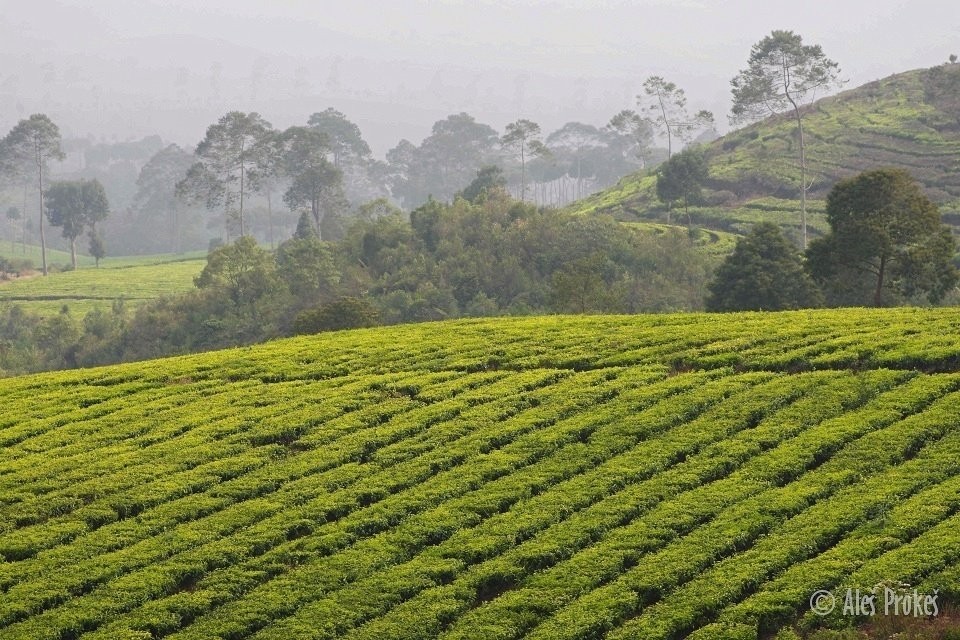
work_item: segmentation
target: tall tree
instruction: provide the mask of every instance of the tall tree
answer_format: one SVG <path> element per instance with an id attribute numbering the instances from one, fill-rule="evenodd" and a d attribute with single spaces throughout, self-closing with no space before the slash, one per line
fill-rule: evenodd
<path id="1" fill-rule="evenodd" d="M 807 181 L 807 168 L 803 124 L 803 107 L 815 100 L 817 94 L 839 86 L 839 64 L 826 57 L 820 45 L 804 45 L 801 36 L 791 31 L 776 30 L 751 47 L 747 66 L 731 80 L 733 100 L 731 120 L 736 123 L 752 121 L 792 109 L 797 126 L 800 166 L 801 216 L 803 249 L 807 247 L 806 195 L 810 186 Z"/>
<path id="2" fill-rule="evenodd" d="M 539 138 L 541 130 L 538 124 L 526 119 L 520 119 L 507 125 L 504 134 L 500 140 L 502 146 L 509 149 L 513 149 L 520 159 L 521 167 L 520 196 L 521 202 L 525 201 L 526 184 L 525 179 L 526 158 L 529 156 L 544 155 L 548 153 L 547 148 Z"/>
<path id="3" fill-rule="evenodd" d="M 168 247 L 170 251 L 177 252 L 181 251 L 182 233 L 182 205 L 176 195 L 176 184 L 184 180 L 193 163 L 193 156 L 173 143 L 153 155 L 141 169 L 136 182 L 137 190 L 134 197 L 134 207 L 144 216 L 150 216 L 150 223 L 145 227 L 158 230 L 158 240 L 162 235 L 162 231 L 168 231 L 170 235 Z"/>
<path id="4" fill-rule="evenodd" d="M 828 195 L 826 214 L 832 230 L 825 237 L 813 241 L 807 252 L 807 263 L 814 278 L 822 287 L 829 303 L 836 305 L 885 305 L 921 297 L 936 303 L 957 283 L 958 275 L 952 261 L 956 247 L 950 230 L 942 224 L 938 208 L 923 194 L 919 185 L 906 170 L 898 169 L 880 169 L 865 172 L 837 183 Z"/>
<path id="5" fill-rule="evenodd" d="M 711 112 L 702 110 L 692 115 L 687 110 L 687 100 L 683 89 L 659 76 L 650 76 L 644 83 L 644 95 L 637 96 L 638 104 L 647 114 L 656 129 L 667 138 L 668 158 L 672 156 L 672 143 L 674 136 L 682 141 L 688 141 L 694 132 L 713 126 L 714 118 Z"/>
<path id="6" fill-rule="evenodd" d="M 256 165 L 256 153 L 263 148 L 257 144 L 271 129 L 271 125 L 257 113 L 245 113 L 234 111 L 226 114 L 215 124 L 208 127 L 205 138 L 198 144 L 195 154 L 198 160 L 185 179 L 178 183 L 178 192 L 194 200 L 204 201 L 210 209 L 223 204 L 228 215 L 237 207 L 241 236 L 245 235 L 244 214 L 245 197 L 252 187 L 248 180 L 248 171 Z"/>
<path id="7" fill-rule="evenodd" d="M 0 164 L 26 175 L 32 173 L 36 176 L 40 208 L 40 230 L 42 269 L 44 275 L 48 275 L 44 226 L 44 174 L 50 160 L 54 159 L 59 160 L 65 157 L 61 149 L 61 136 L 58 127 L 45 114 L 33 114 L 28 119 L 22 120 L 0 141 Z"/>
<path id="8" fill-rule="evenodd" d="M 434 123 L 430 135 L 417 147 L 405 139 L 387 153 L 387 157 L 392 178 L 392 193 L 409 208 L 419 206 L 431 196 L 441 200 L 449 200 L 472 179 L 478 169 L 491 160 L 498 140 L 497 132 L 489 126 L 478 122 L 466 112 L 451 115 Z"/>
<path id="9" fill-rule="evenodd" d="M 96 236 L 95 227 L 96 223 L 106 218 L 109 212 L 109 204 L 103 185 L 98 180 L 72 182 L 56 182 L 47 190 L 47 216 L 51 225 L 62 228 L 62 235 L 70 241 L 72 268 L 77 270 L 76 239 L 89 228 L 92 235 Z"/>
<path id="10" fill-rule="evenodd" d="M 333 156 L 333 164 L 340 169 L 349 161 L 365 158 L 371 155 L 370 147 L 363 138 L 360 128 L 342 113 L 332 108 L 328 108 L 324 111 L 312 114 L 308 120 L 308 126 L 318 130 L 327 136 L 329 148 Z"/>
<path id="11" fill-rule="evenodd" d="M 316 225 L 316 232 L 322 237 L 322 223 L 327 216 L 338 213 L 347 207 L 342 188 L 342 173 L 327 158 L 331 150 L 329 138 L 320 130 L 310 127 L 291 127 L 283 133 L 283 161 L 284 171 L 291 181 L 284 195 L 284 200 L 290 208 L 295 210 L 304 208 L 309 211 Z"/>
<path id="12" fill-rule="evenodd" d="M 342 113 L 332 108 L 312 114 L 308 120 L 308 126 L 326 134 L 328 138 L 334 166 L 341 171 L 344 177 L 344 189 L 346 197 L 354 204 L 364 201 L 388 195 L 387 187 L 377 174 L 381 171 L 380 163 L 373 158 L 370 147 L 364 139 L 360 128 Z"/>

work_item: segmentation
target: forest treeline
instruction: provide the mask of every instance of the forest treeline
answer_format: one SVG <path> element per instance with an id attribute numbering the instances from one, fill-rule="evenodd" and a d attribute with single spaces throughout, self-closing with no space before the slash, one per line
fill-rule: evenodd
<path id="1" fill-rule="evenodd" d="M 562 206 L 617 181 L 620 177 L 665 160 L 668 151 L 655 142 L 655 121 L 627 109 L 602 127 L 573 121 L 552 132 L 541 132 L 538 123 L 523 119 L 507 125 L 503 133 L 463 112 L 438 121 L 419 145 L 403 139 L 381 159 L 375 158 L 358 125 L 332 107 L 310 115 L 305 124 L 276 130 L 260 113 L 229 112 L 208 127 L 206 136 L 191 149 L 164 142 L 158 135 L 115 144 L 79 138 L 61 139 L 55 124 L 43 133 L 50 144 L 42 181 L 43 189 L 58 181 L 97 181 L 102 185 L 110 203 L 110 216 L 99 225 L 98 234 L 108 255 L 168 253 L 205 249 L 248 233 L 273 248 L 294 232 L 301 210 L 312 207 L 323 239 L 338 239 L 365 204 L 382 198 L 410 212 L 431 198 L 448 203 L 485 165 L 501 166 L 508 190 L 516 199 L 544 206 Z M 1 233 L 21 245 L 41 245 L 39 181 L 30 156 L 0 162 L 0 204 L 7 217 Z M 45 243 L 65 248 L 71 245 L 48 233 Z M 715 135 L 710 127 L 689 132 L 708 137 Z"/>
<path id="2" fill-rule="evenodd" d="M 15 305 L 0 308 L 0 369 L 7 373 L 86 366 L 249 344 L 294 333 L 460 317 L 554 313 L 669 311 L 700 308 L 716 261 L 698 247 L 696 232 L 670 231 L 659 234 L 626 228 L 611 218 L 577 216 L 515 201 L 496 180 L 496 172 L 486 171 L 450 203 L 430 200 L 407 216 L 384 202 L 381 214 L 353 222 L 338 241 L 322 241 L 305 215 L 294 236 L 271 251 L 246 236 L 212 251 L 192 293 L 148 303 L 132 311 L 119 304 L 77 317 L 67 310 L 44 319 Z"/>

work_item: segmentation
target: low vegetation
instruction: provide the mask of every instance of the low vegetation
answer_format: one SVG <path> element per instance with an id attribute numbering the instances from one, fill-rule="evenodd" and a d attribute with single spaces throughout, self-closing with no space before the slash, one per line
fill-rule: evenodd
<path id="1" fill-rule="evenodd" d="M 5 414 L 0 429 L 0 638 L 474 638 L 753 638 L 878 622 L 847 616 L 815 617 L 807 604 L 813 591 L 900 582 L 938 596 L 941 610 L 957 602 L 960 571 L 960 347 L 952 337 L 960 320 L 957 311 L 896 309 L 765 314 L 559 317 L 467 320 L 325 334 L 254 347 L 131 365 L 1 380 Z"/>

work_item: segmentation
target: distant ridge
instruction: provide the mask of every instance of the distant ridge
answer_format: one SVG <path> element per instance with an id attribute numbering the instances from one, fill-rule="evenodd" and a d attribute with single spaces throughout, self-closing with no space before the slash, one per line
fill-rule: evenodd
<path id="1" fill-rule="evenodd" d="M 817 101 L 806 109 L 804 124 L 809 176 L 813 179 L 810 197 L 822 199 L 838 180 L 871 168 L 891 165 L 908 169 L 923 185 L 928 195 L 939 204 L 950 222 L 960 223 L 960 63 L 907 71 Z M 751 216 L 738 215 L 728 210 L 744 207 L 759 198 L 766 199 L 760 210 L 789 213 L 793 208 L 788 201 L 799 198 L 799 168 L 796 127 L 790 113 L 774 116 L 730 133 L 704 147 L 710 164 L 707 204 L 697 210 L 695 221 L 703 225 L 737 230 L 737 223 L 752 222 Z M 577 204 L 574 209 L 643 218 L 663 218 L 653 188 L 656 181 L 642 173 L 625 177 L 620 183 Z"/>

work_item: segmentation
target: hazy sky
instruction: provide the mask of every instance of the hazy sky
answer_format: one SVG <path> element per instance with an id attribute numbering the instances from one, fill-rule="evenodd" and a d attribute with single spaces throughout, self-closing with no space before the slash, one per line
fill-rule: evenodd
<path id="1" fill-rule="evenodd" d="M 729 0 L 538 1 L 532 0 L 350 0 L 342 2 L 279 0 L 0 0 L 0 131 L 5 132 L 20 118 L 37 111 L 50 114 L 67 135 L 122 139 L 158 132 L 166 141 L 196 144 L 208 124 L 230 109 L 258 110 L 278 128 L 305 122 L 309 114 L 333 105 L 359 124 L 379 157 L 403 136 L 418 144 L 435 120 L 463 110 L 499 130 L 518 116 L 538 120 L 547 132 L 573 119 L 603 125 L 615 111 L 629 107 L 647 75 L 663 75 L 686 89 L 691 108 L 710 108 L 725 128 L 730 78 L 744 65 L 751 45 L 773 29 L 793 29 L 838 62 L 851 86 L 910 69 L 938 64 L 960 50 L 960 2 L 941 0 L 839 0 L 825 1 Z"/>

